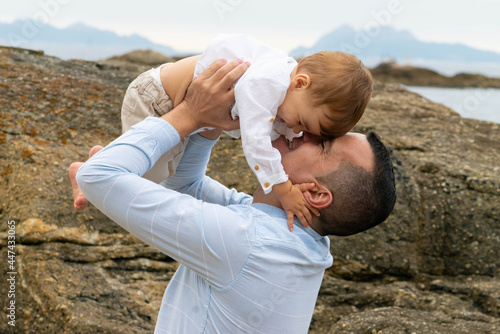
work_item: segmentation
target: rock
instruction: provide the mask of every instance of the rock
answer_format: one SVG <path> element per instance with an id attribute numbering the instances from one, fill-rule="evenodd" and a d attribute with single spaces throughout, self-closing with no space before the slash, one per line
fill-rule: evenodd
<path id="1" fill-rule="evenodd" d="M 483 88 L 500 88 L 500 78 L 492 78 L 482 75 L 476 74 L 460 73 L 450 77 L 442 75 L 434 71 L 428 69 L 406 65 L 406 66 L 401 65 L 391 62 L 387 63 L 382 63 L 376 67 L 370 70 L 374 78 L 381 81 L 389 83 L 398 83 L 411 86 L 453 87 L 460 88 L 474 87 Z"/>
<path id="2" fill-rule="evenodd" d="M 27 220 L 22 223 L 21 224 L 18 231 L 18 235 L 21 237 L 32 234 L 44 234 L 46 233 L 57 229 L 57 225 L 48 225 L 39 219 L 33 218 Z"/>
<path id="3" fill-rule="evenodd" d="M 327 275 L 323 281 L 313 318 L 310 333 L 371 333 L 372 331 L 386 333 L 448 333 L 447 329 L 448 325 L 443 328 L 442 323 L 453 323 L 458 333 L 493 333 L 499 328 L 500 322 L 497 315 L 484 303 L 482 303 L 474 297 L 480 294 L 491 296 L 497 296 L 493 291 L 498 283 L 497 279 L 478 277 L 442 277 L 436 280 L 434 276 L 421 275 L 416 279 L 409 281 L 400 281 L 393 277 L 374 280 L 367 282 L 358 282 L 334 278 Z M 477 289 L 483 290 L 483 293 L 478 293 Z"/>
<path id="4" fill-rule="evenodd" d="M 177 266 L 176 262 L 141 242 L 93 208 L 80 212 L 74 211 L 67 169 L 71 162 L 86 160 L 89 149 L 96 144 L 106 145 L 120 134 L 120 107 L 126 87 L 136 76 L 152 66 L 127 62 L 90 62 L 78 60 L 67 61 L 20 49 L 0 47 L 0 158 L 0 216 L 4 222 L 16 222 L 16 301 L 19 306 L 16 321 L 16 331 L 27 333 L 152 333 L 164 291 Z M 310 333 L 491 333 L 498 332 L 500 291 L 498 246 L 500 242 L 499 188 L 500 182 L 500 133 L 498 124 L 463 118 L 448 108 L 431 102 L 397 84 L 376 81 L 373 97 L 365 114 L 354 130 L 361 132 L 375 130 L 392 151 L 398 196 L 394 212 L 385 223 L 369 231 L 350 237 L 331 237 L 331 249 L 335 262 L 325 275 L 311 325 Z M 252 192 L 258 183 L 246 163 L 239 140 L 223 136 L 213 151 L 207 173 L 218 181 L 242 191 Z M 9 234 L 6 223 L 0 226 L 0 246 L 2 254 L 6 254 Z M 9 272 L 5 258 L 0 264 L 0 273 Z M 4 320 L 0 325 L 0 332 L 10 333 Z M 7 291 L 7 280 L 1 279 L 0 290 Z"/>
<path id="5" fill-rule="evenodd" d="M 46 242 L 71 242 L 77 244 L 89 245 L 99 243 L 99 232 L 97 231 L 89 232 L 86 226 L 80 226 L 79 228 L 69 227 L 65 227 L 59 228 L 53 224 L 49 225 L 38 219 L 31 218 L 21 223 L 18 230 L 19 241 L 25 244 L 36 244 Z"/>
<path id="6" fill-rule="evenodd" d="M 497 124 L 461 118 L 444 106 L 432 103 L 394 84 L 376 83 L 374 96 L 365 114 L 355 129 L 360 131 L 375 130 L 392 149 L 398 198 L 394 212 L 384 224 L 365 233 L 345 238 L 332 237 L 332 254 L 348 261 L 357 261 L 359 265 L 371 269 L 375 277 L 382 275 L 413 276 L 418 273 L 441 275 L 484 275 L 497 276 L 499 272 L 500 258 L 496 255 L 500 238 L 498 207 L 499 199 L 497 190 L 500 179 L 497 166 L 500 166 L 500 132 Z M 424 109 L 434 113 L 422 117 Z M 353 253 L 353 245 L 363 245 L 358 248 Z"/>
<path id="7" fill-rule="evenodd" d="M 392 333 L 396 334 L 401 333 L 439 333 L 444 334 L 467 333 L 494 333 L 500 329 L 497 325 L 486 322 L 480 315 L 476 316 L 473 314 L 463 314 L 459 313 L 453 316 L 448 316 L 439 312 L 432 312 L 419 311 L 394 307 L 389 307 L 385 308 L 378 308 L 349 316 L 344 318 L 330 328 L 329 332 L 341 334 L 359 333 L 388 334 Z"/>
<path id="8" fill-rule="evenodd" d="M 157 52 L 150 50 L 136 50 L 120 56 L 117 56 L 106 59 L 106 62 L 110 63 L 115 62 L 126 62 L 134 64 L 146 65 L 155 67 L 165 63 L 174 61 L 174 59 L 165 56 Z"/>

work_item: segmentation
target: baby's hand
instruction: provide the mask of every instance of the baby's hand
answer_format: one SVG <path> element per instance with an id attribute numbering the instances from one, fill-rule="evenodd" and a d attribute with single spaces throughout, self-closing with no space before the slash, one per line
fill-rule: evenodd
<path id="1" fill-rule="evenodd" d="M 281 203 L 287 215 L 288 224 L 290 231 L 293 231 L 293 215 L 297 216 L 306 229 L 312 221 L 311 211 L 312 212 L 319 217 L 319 211 L 308 203 L 302 193 L 314 187 L 314 183 L 306 183 L 293 185 L 290 180 L 286 182 L 274 185 L 272 193 L 276 196 Z"/>

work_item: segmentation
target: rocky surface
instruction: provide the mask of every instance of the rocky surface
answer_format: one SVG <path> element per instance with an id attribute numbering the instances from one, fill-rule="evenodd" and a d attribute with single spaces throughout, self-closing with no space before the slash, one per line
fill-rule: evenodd
<path id="1" fill-rule="evenodd" d="M 35 52 L 0 47 L 0 184 L 1 246 L 0 286 L 2 318 L 0 333 L 152 333 L 163 293 L 177 265 L 166 256 L 143 244 L 93 208 L 82 212 L 73 211 L 67 168 L 72 161 L 84 160 L 91 145 L 106 144 L 120 134 L 120 106 L 126 87 L 137 75 L 152 66 L 129 63 L 64 61 Z M 355 131 L 376 130 L 392 150 L 397 182 L 398 199 L 393 215 L 383 225 L 362 234 L 344 238 L 332 237 L 332 253 L 336 261 L 325 275 L 309 333 L 500 333 L 500 259 L 499 255 L 500 223 L 500 129 L 498 124 L 462 118 L 451 110 L 427 100 L 397 85 L 378 81 L 368 109 Z M 209 174 L 225 184 L 250 193 L 257 184 L 244 159 L 239 141 L 224 136 L 216 146 L 209 168 Z M 9 221 L 16 222 L 16 328 L 9 327 L 5 320 L 8 284 L 7 242 Z"/>
<path id="2" fill-rule="evenodd" d="M 442 87 L 465 88 L 471 87 L 480 88 L 500 88 L 500 78 L 493 78 L 478 74 L 460 73 L 450 77 L 442 75 L 434 71 L 424 68 L 409 66 L 404 66 L 390 62 L 382 63 L 378 66 L 370 70 L 375 79 L 389 83 L 398 83 L 410 86 L 425 86 Z"/>
<path id="3" fill-rule="evenodd" d="M 158 66 L 165 63 L 175 61 L 175 59 L 165 56 L 163 54 L 150 50 L 137 50 L 124 54 L 124 55 L 112 57 L 107 59 L 105 63 L 115 63 L 119 65 L 124 65 L 124 63 L 129 63 L 137 65 L 137 64 L 151 66 Z"/>

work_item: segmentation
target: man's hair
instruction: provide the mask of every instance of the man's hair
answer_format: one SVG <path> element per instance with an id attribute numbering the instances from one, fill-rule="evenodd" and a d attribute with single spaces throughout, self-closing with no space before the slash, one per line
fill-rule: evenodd
<path id="1" fill-rule="evenodd" d="M 370 132 L 366 135 L 374 157 L 373 170 L 369 171 L 348 161 L 342 161 L 338 169 L 326 176 L 316 178 L 329 188 L 333 196 L 333 203 L 320 211 L 318 231 L 321 235 L 328 235 L 347 236 L 367 230 L 385 221 L 394 208 L 396 197 L 393 167 L 389 152 L 375 132 Z"/>
<path id="2" fill-rule="evenodd" d="M 326 105 L 330 112 L 326 115 L 332 123 L 328 125 L 321 124 L 322 135 L 329 137 L 338 137 L 347 133 L 360 119 L 371 97 L 373 86 L 373 80 L 370 72 L 356 56 L 347 53 L 336 51 L 322 51 L 311 55 L 301 60 L 298 65 L 297 69 L 297 73 L 305 73 L 309 75 L 311 79 L 310 91 L 313 101 L 314 106 Z"/>

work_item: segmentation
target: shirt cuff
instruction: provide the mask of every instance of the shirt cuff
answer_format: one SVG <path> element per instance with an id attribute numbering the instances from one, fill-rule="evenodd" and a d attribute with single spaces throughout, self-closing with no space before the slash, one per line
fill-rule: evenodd
<path id="1" fill-rule="evenodd" d="M 277 176 L 269 180 L 271 181 L 268 182 L 264 181 L 260 182 L 262 188 L 265 194 L 269 194 L 272 190 L 272 187 L 277 184 L 283 183 L 288 181 L 288 177 L 285 173 L 285 175 Z"/>
<path id="2" fill-rule="evenodd" d="M 208 139 L 198 134 L 194 134 L 189 137 L 189 139 L 190 143 L 194 144 L 192 150 L 192 152 L 199 154 L 204 154 L 202 153 L 210 152 L 213 147 L 218 141 L 218 139 L 214 140 Z"/>

